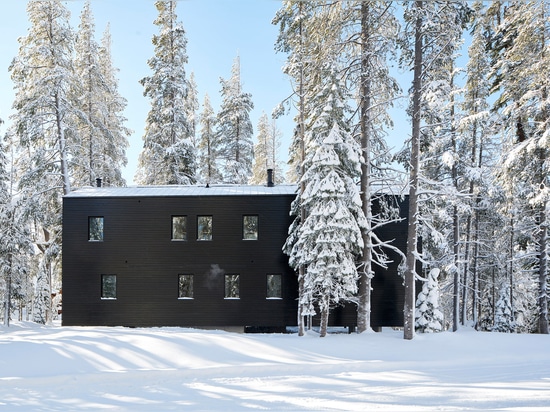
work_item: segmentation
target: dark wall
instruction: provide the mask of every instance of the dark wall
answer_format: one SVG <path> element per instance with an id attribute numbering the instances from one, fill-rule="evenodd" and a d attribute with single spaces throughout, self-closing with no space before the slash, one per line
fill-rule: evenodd
<path id="1" fill-rule="evenodd" d="M 288 258 L 281 252 L 292 218 L 288 215 L 294 195 L 248 196 L 164 197 L 130 197 L 112 198 L 90 197 L 66 197 L 64 201 L 63 222 L 63 325 L 149 326 L 238 326 L 278 327 L 297 325 L 297 281 L 295 273 L 288 266 Z M 388 252 L 393 261 L 387 270 L 375 267 L 376 273 L 373 282 L 371 326 L 402 326 L 404 294 L 402 279 L 396 272 L 400 259 L 396 252 Z M 407 222 L 403 221 L 382 227 L 377 234 L 384 239 L 394 239 L 393 245 L 406 251 Z M 331 325 L 356 326 L 356 305 L 348 304 L 332 310 L 328 321 Z M 266 299 L 266 276 L 269 272 L 283 274 L 283 299 Z M 255 241 L 242 241 L 242 215 L 259 215 L 259 239 Z M 213 241 L 196 241 L 196 219 L 198 215 L 213 215 Z M 172 215 L 187 215 L 188 241 L 171 241 L 171 219 Z M 100 299 L 102 274 L 117 274 L 117 300 Z M 88 216 L 104 216 L 104 241 L 88 242 Z M 224 299 L 224 277 L 226 273 L 240 274 L 240 299 Z M 178 274 L 194 274 L 194 299 L 178 299 Z M 400 202 L 400 216 L 407 217 L 408 202 Z"/>
<path id="2" fill-rule="evenodd" d="M 293 196 L 275 196 L 168 197 L 160 198 L 137 197 L 133 198 L 64 198 L 63 268 L 63 325 L 181 326 L 283 326 L 296 324 L 296 308 L 297 286 L 296 277 L 281 251 L 291 220 L 288 214 Z M 242 241 L 242 215 L 255 214 L 259 216 L 259 239 L 255 241 Z M 213 215 L 213 241 L 196 241 L 196 215 Z M 266 299 L 266 276 L 269 272 L 283 274 L 283 299 Z M 186 215 L 188 223 L 188 241 L 171 241 L 171 215 Z M 100 299 L 101 274 L 117 274 L 117 300 L 104 300 Z M 88 242 L 88 216 L 104 216 L 104 242 Z M 240 274 L 240 299 L 224 299 L 224 273 Z M 178 274 L 194 274 L 194 299 L 178 299 Z"/>

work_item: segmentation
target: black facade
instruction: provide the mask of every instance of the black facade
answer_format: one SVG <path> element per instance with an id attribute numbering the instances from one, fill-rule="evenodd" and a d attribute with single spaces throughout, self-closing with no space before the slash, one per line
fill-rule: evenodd
<path id="1" fill-rule="evenodd" d="M 297 278 L 282 250 L 292 218 L 289 214 L 291 202 L 295 197 L 295 186 L 262 187 L 258 186 L 181 187 L 176 186 L 137 188 L 87 188 L 75 191 L 63 198 L 63 325 L 148 327 L 157 326 L 281 328 L 297 325 Z M 377 272 L 373 281 L 372 326 L 400 326 L 403 322 L 403 281 L 397 274 L 398 258 L 395 262 L 388 270 Z M 405 251 L 406 241 L 406 222 L 387 225 L 378 235 L 386 239 L 395 239 L 394 245 Z M 330 321 L 331 325 L 356 326 L 356 307 L 350 304 L 331 312 Z M 402 217 L 408 212 L 403 207 Z"/>

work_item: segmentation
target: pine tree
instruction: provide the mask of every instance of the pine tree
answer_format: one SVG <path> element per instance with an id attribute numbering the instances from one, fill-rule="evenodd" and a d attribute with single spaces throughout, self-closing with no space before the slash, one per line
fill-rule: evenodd
<path id="1" fill-rule="evenodd" d="M 249 114 L 253 107 L 252 96 L 248 93 L 243 92 L 240 74 L 240 57 L 236 57 L 233 65 L 231 77 L 226 80 L 220 77 L 222 102 L 217 121 L 217 132 L 219 136 L 221 156 L 224 162 L 223 169 L 225 183 L 246 184 L 252 173 L 253 151 L 253 129 Z"/>
<path id="2" fill-rule="evenodd" d="M 199 171 L 200 181 L 208 184 L 213 183 L 221 183 L 223 179 L 219 166 L 220 160 L 219 156 L 220 146 L 219 136 L 216 132 L 217 124 L 217 118 L 210 103 L 209 94 L 205 94 L 203 105 L 203 109 L 199 119 L 200 126 L 199 149 L 199 162 L 200 166 Z"/>
<path id="3" fill-rule="evenodd" d="M 28 2 L 27 11 L 31 25 L 27 35 L 19 39 L 20 47 L 19 53 L 9 68 L 16 93 L 14 104 L 15 114 L 11 117 L 10 144 L 16 155 L 15 167 L 18 173 L 14 178 L 18 180 L 20 189 L 19 197 L 25 200 L 23 213 L 33 225 L 33 241 L 40 254 L 40 274 L 46 274 L 36 291 L 43 297 L 35 301 L 35 320 L 45 323 L 51 321 L 51 289 L 59 274 L 59 259 L 61 236 L 61 196 L 71 191 L 71 179 L 69 164 L 72 149 L 80 143 L 75 133 L 76 127 L 74 120 L 79 108 L 73 91 L 78 89 L 78 83 L 72 64 L 74 36 L 69 24 L 69 13 L 59 0 L 36 0 Z"/>
<path id="4" fill-rule="evenodd" d="M 418 1 L 405 5 L 405 19 L 412 31 L 405 31 L 402 36 L 403 52 L 402 61 L 411 64 L 414 72 L 410 112 L 412 119 L 412 132 L 409 168 L 410 172 L 409 185 L 409 224 L 407 254 L 405 274 L 405 320 L 404 339 L 413 339 L 414 333 L 415 288 L 419 233 L 420 226 L 429 220 L 425 212 L 419 213 L 423 188 L 419 187 L 421 180 L 439 182 L 428 175 L 430 161 L 434 159 L 437 167 L 456 156 L 456 104 L 454 100 L 454 62 L 457 50 L 461 47 L 462 34 L 469 15 L 469 9 L 466 3 L 461 1 L 451 1 L 442 3 Z M 455 204 L 452 211 L 452 241 L 455 266 L 454 272 L 455 282 L 455 326 L 458 322 L 458 264 L 459 260 L 458 239 L 458 209 Z M 450 170 L 443 181 L 456 192 L 458 179 L 455 162 L 447 162 Z M 431 153 L 424 155 L 430 150 L 439 154 L 439 159 Z M 439 186 L 439 192 L 444 193 Z"/>
<path id="5" fill-rule="evenodd" d="M 280 133 L 276 125 L 275 120 L 270 121 L 267 115 L 263 113 L 259 120 L 257 128 L 257 142 L 254 148 L 254 160 L 252 170 L 252 176 L 249 182 L 251 184 L 264 184 L 266 181 L 266 171 L 270 168 L 273 172 L 273 179 L 275 184 L 282 183 L 282 169 L 278 157 L 278 149 L 280 146 Z"/>
<path id="6" fill-rule="evenodd" d="M 128 146 L 129 131 L 124 126 L 125 119 L 121 116 L 127 102 L 118 94 L 118 83 L 115 77 L 111 59 L 110 34 L 107 27 L 101 46 L 95 41 L 95 26 L 89 1 L 84 5 L 76 41 L 75 71 L 81 82 L 77 91 L 82 106 L 77 116 L 78 129 L 74 132 L 80 139 L 80 144 L 75 147 L 73 170 L 73 176 L 76 184 L 80 186 L 95 184 L 97 178 L 103 179 L 105 183 L 116 186 L 125 184 L 120 170 L 126 163 L 125 150 Z"/>
<path id="7" fill-rule="evenodd" d="M 360 142 L 364 159 L 360 182 L 363 211 L 367 219 L 367 226 L 363 231 L 364 248 L 359 263 L 360 276 L 358 296 L 358 318 L 357 329 L 359 333 L 370 329 L 371 295 L 371 281 L 374 275 L 374 266 L 387 267 L 386 251 L 391 245 L 378 239 L 373 228 L 392 222 L 396 211 L 389 204 L 387 194 L 401 184 L 392 172 L 390 150 L 385 140 L 386 130 L 392 127 L 392 121 L 388 112 L 399 91 L 398 83 L 390 74 L 389 68 L 390 60 L 396 47 L 398 24 L 394 9 L 389 3 L 381 1 L 354 1 L 341 3 L 341 8 L 336 7 L 333 14 L 336 27 L 335 32 L 341 31 L 344 50 L 343 70 L 347 73 L 347 85 L 357 100 L 356 123 L 357 137 Z M 374 203 L 381 204 L 381 210 L 387 210 L 391 213 L 374 213 L 373 208 Z M 340 42 L 336 42 L 335 47 L 339 47 Z"/>
<path id="8" fill-rule="evenodd" d="M 439 308 L 439 289 L 438 278 L 440 271 L 435 268 L 430 270 L 426 280 L 423 284 L 423 287 L 417 298 L 416 304 L 415 325 L 417 331 L 425 333 L 438 332 L 443 329 L 443 315 Z"/>
<path id="9" fill-rule="evenodd" d="M 508 193 L 508 199 L 520 208 L 520 224 L 525 226 L 529 238 L 528 242 L 535 248 L 537 257 L 534 263 L 538 271 L 539 295 L 539 333 L 549 334 L 548 295 L 548 257 L 550 245 L 548 239 L 549 201 L 549 190 L 546 183 L 549 177 L 548 158 L 550 147 L 548 136 L 550 117 L 548 109 L 550 59 L 548 49 L 550 43 L 549 6 L 546 2 L 534 1 L 512 2 L 504 14 L 504 19 L 498 27 L 498 40 L 494 42 L 495 63 L 493 67 L 495 86 L 501 93 L 495 104 L 495 108 L 501 111 L 505 136 L 501 180 Z M 524 199 L 521 203 L 516 203 L 516 199 Z"/>
<path id="10" fill-rule="evenodd" d="M 153 23 L 159 27 L 159 34 L 153 36 L 152 42 L 155 47 L 155 56 L 148 60 L 148 64 L 154 75 L 143 78 L 140 82 L 144 87 L 144 95 L 151 100 L 151 108 L 147 116 L 143 149 L 140 155 L 136 177 L 138 183 L 151 185 L 160 184 L 193 184 L 196 180 L 196 156 L 194 148 L 193 126 L 188 117 L 188 112 L 184 108 L 189 107 L 189 82 L 186 77 L 185 65 L 188 61 L 186 50 L 187 41 L 185 32 L 175 13 L 176 1 L 157 1 L 155 5 L 158 11 L 158 18 Z"/>
<path id="11" fill-rule="evenodd" d="M 129 146 L 129 138 L 132 131 L 125 126 L 127 120 L 124 116 L 124 111 L 127 105 L 127 101 L 119 92 L 119 81 L 115 74 L 119 71 L 114 66 L 112 60 L 111 46 L 112 42 L 109 25 L 107 26 L 103 34 L 99 51 L 99 64 L 106 87 L 103 96 L 103 101 L 105 109 L 102 113 L 104 126 L 102 150 L 99 153 L 99 162 L 98 173 L 107 185 L 116 186 L 125 186 L 126 182 L 122 176 L 122 170 L 127 164 L 127 160 L 126 151 Z"/>

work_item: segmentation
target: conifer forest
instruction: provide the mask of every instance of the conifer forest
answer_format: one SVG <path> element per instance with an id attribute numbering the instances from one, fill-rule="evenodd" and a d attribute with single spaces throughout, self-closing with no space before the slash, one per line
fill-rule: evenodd
<path id="1" fill-rule="evenodd" d="M 199 101 L 200 86 L 189 71 L 184 6 L 176 1 L 157 1 L 151 7 L 151 21 L 157 30 L 151 41 L 155 49 L 140 83 L 149 104 L 134 183 L 144 185 L 264 184 L 266 169 L 274 169 L 275 184 L 296 184 L 297 194 L 291 213 L 294 219 L 283 249 L 299 280 L 298 333 L 304 335 L 309 315 L 321 315 L 320 336 L 326 335 L 331 308 L 348 301 L 357 304 L 358 332 L 369 331 L 373 268 L 386 266 L 393 242 L 377 238 L 374 230 L 399 218 L 391 198 L 408 199 L 409 211 L 406 253 L 401 253 L 400 270 L 405 288 L 404 339 L 467 325 L 483 331 L 548 334 L 550 187 L 550 3 L 542 0 L 502 1 L 403 1 L 347 0 L 317 1 L 283 0 L 272 22 L 279 32 L 273 47 L 286 61 L 282 69 L 292 86 L 292 94 L 253 125 L 250 116 L 255 100 L 243 81 L 239 56 L 227 64 L 232 74 L 219 80 L 220 108 L 215 110 L 208 95 Z M 127 164 L 130 131 L 124 114 L 128 102 L 120 92 L 109 27 L 98 37 L 91 0 L 83 3 L 77 28 L 71 25 L 69 12 L 62 0 L 29 0 L 27 6 L 29 29 L 18 38 L 18 53 L 0 75 L 10 77 L 15 91 L 12 114 L 0 120 L 0 314 L 5 325 L 16 319 L 48 324 L 58 316 L 61 291 L 62 197 L 78 187 L 95 186 L 98 178 L 106 186 L 127 186 L 121 172 Z M 276 119 L 291 115 L 294 126 L 287 153 L 280 154 L 282 136 Z M 409 128 L 402 147 L 391 148 L 387 140 L 397 122 L 406 122 Z"/>

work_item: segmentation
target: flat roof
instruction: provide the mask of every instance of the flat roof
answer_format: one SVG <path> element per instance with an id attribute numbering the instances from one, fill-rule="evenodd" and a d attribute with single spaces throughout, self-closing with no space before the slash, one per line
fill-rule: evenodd
<path id="1" fill-rule="evenodd" d="M 277 185 L 270 187 L 259 185 L 211 185 L 210 187 L 194 185 L 193 186 L 175 185 L 168 185 L 164 186 L 140 186 L 118 187 L 91 187 L 91 186 L 75 189 L 63 197 L 68 198 L 127 197 L 160 197 L 193 196 L 258 196 L 281 195 L 292 195 L 297 193 L 298 185 Z"/>

